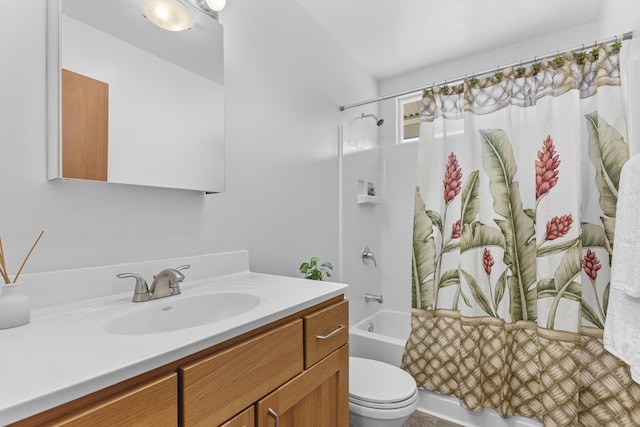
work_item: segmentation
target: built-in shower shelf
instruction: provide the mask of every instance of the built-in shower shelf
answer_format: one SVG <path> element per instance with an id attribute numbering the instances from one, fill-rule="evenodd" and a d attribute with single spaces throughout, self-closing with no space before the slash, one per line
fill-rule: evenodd
<path id="1" fill-rule="evenodd" d="M 380 199 L 376 196 L 371 196 L 363 194 L 359 194 L 358 196 L 357 194 L 357 203 L 360 205 L 375 205 L 379 204 Z"/>

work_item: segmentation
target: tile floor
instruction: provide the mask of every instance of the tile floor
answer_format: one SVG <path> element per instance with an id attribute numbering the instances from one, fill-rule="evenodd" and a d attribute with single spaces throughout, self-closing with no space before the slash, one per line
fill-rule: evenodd
<path id="1" fill-rule="evenodd" d="M 403 424 L 403 427 L 463 427 L 458 424 L 448 421 L 417 411 Z"/>

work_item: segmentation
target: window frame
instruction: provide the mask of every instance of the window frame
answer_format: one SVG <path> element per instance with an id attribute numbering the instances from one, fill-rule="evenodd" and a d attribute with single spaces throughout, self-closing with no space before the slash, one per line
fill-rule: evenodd
<path id="1" fill-rule="evenodd" d="M 422 92 L 415 92 L 410 94 L 409 94 L 396 98 L 396 127 L 397 131 L 396 136 L 396 144 L 401 144 L 406 143 L 417 142 L 420 137 L 416 137 L 406 140 L 405 141 L 404 134 L 404 130 L 405 126 L 404 121 L 404 105 L 411 102 L 420 101 L 422 97 Z"/>

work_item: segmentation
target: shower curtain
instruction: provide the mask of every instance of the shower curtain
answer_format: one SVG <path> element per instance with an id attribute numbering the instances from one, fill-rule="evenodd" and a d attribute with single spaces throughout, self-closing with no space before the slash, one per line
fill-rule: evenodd
<path id="1" fill-rule="evenodd" d="M 458 397 L 463 406 L 476 411 L 489 406 L 505 417 L 515 414 L 540 419 L 545 425 L 569 426 L 640 425 L 640 386 L 631 380 L 628 367 L 602 347 L 602 333 L 606 316 L 618 185 L 621 167 L 629 158 L 620 74 L 620 42 L 581 52 L 571 52 L 527 66 L 501 70 L 487 79 L 468 78 L 459 86 L 426 89 L 422 98 L 417 187 L 415 197 L 412 298 L 412 330 L 403 359 L 403 368 L 413 375 L 420 387 Z"/>

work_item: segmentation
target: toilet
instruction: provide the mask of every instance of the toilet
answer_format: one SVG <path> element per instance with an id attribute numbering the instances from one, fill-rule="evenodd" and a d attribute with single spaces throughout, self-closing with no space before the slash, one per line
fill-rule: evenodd
<path id="1" fill-rule="evenodd" d="M 349 357 L 349 395 L 350 427 L 400 427 L 418 407 L 418 392 L 415 380 L 408 373 L 397 367 L 380 361 L 356 357 Z"/>

